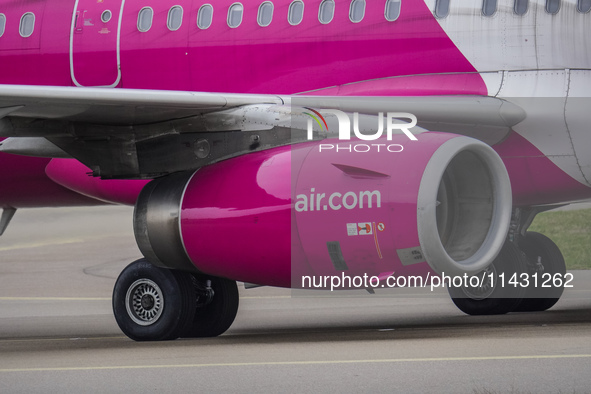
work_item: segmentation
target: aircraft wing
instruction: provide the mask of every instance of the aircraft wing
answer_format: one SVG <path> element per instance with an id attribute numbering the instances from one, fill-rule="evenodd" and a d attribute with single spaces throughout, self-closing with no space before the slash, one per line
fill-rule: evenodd
<path id="1" fill-rule="evenodd" d="M 44 86 L 9 85 L 0 85 L 0 117 L 7 115 L 31 118 L 56 119 L 114 125 L 129 125 L 159 122 L 240 106 L 254 104 L 283 104 L 281 97 L 270 95 L 240 94 L 229 94 L 177 91 L 128 89 L 84 88 Z"/>
<path id="2" fill-rule="evenodd" d="M 302 120 L 302 108 L 331 109 L 376 116 L 379 112 L 403 112 L 415 115 L 419 126 L 423 129 L 457 133 L 474 137 L 492 145 L 503 139 L 514 125 L 525 119 L 525 113 L 520 107 L 498 98 L 482 96 L 358 97 L 296 95 L 292 96 L 149 90 L 7 85 L 0 85 L 0 137 L 28 137 L 18 139 L 10 138 L 2 143 L 0 151 L 40 156 L 61 157 L 68 156 L 76 158 L 94 170 L 94 175 L 106 178 L 147 178 L 194 168 L 253 151 L 300 141 L 293 133 L 297 119 Z"/>

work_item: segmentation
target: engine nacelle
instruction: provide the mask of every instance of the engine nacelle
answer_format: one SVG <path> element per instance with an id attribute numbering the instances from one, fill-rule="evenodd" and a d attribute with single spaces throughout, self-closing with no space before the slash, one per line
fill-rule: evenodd
<path id="1" fill-rule="evenodd" d="M 366 275 L 379 277 L 441 273 L 452 275 L 477 272 L 490 264 L 502 247 L 509 227 L 512 205 L 509 179 L 501 158 L 487 145 L 471 138 L 445 133 L 421 133 L 418 141 L 410 141 L 403 136 L 393 136 L 391 141 L 341 141 L 331 140 L 287 146 L 245 155 L 202 168 L 193 173 L 180 173 L 152 181 L 141 193 L 136 206 L 135 219 L 136 239 L 143 254 L 155 264 L 185 270 L 192 270 L 252 283 L 288 287 L 300 287 L 303 276 Z"/>

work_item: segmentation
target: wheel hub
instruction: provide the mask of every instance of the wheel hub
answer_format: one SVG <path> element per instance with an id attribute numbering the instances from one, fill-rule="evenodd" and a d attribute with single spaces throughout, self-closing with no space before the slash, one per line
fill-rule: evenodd
<path id="1" fill-rule="evenodd" d="M 153 324 L 159 319 L 163 311 L 164 305 L 164 299 L 162 291 L 156 283 L 149 279 L 143 279 L 136 280 L 129 288 L 126 295 L 126 307 L 128 314 L 133 321 L 139 325 L 146 326 Z"/>
<path id="2" fill-rule="evenodd" d="M 494 291 L 496 287 L 497 274 L 494 265 L 492 265 L 487 268 L 474 276 L 478 277 L 479 286 L 471 287 L 473 286 L 466 286 L 462 287 L 462 290 L 467 297 L 472 299 L 479 300 L 485 299 L 490 297 Z M 468 283 L 472 283 L 469 280 Z M 491 277 L 493 278 L 491 282 Z"/>
<path id="3" fill-rule="evenodd" d="M 141 305 L 143 309 L 149 310 L 153 309 L 155 305 L 155 298 L 148 294 L 145 294 L 141 299 Z"/>

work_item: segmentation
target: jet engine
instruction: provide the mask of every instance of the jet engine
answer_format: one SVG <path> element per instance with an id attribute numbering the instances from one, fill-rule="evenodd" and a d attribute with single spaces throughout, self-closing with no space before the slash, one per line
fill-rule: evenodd
<path id="1" fill-rule="evenodd" d="M 426 132 L 418 135 L 418 141 L 411 141 L 402 134 L 371 141 L 330 139 L 278 147 L 233 158 L 189 172 L 178 173 L 154 180 L 142 190 L 135 208 L 134 228 L 138 245 L 146 258 L 158 266 L 203 273 L 256 284 L 299 288 L 302 276 L 349 275 L 370 275 L 383 279 L 389 276 L 475 273 L 487 267 L 501 250 L 509 227 L 512 205 L 509 179 L 503 162 L 491 147 L 475 139 L 447 133 Z"/>

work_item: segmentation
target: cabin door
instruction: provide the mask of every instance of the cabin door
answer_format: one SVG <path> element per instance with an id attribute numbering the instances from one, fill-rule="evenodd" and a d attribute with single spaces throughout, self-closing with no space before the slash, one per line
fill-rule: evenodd
<path id="1" fill-rule="evenodd" d="M 120 33 L 122 13 L 125 0 L 77 0 L 75 4 L 70 34 L 70 66 L 72 82 L 77 86 L 91 86 L 116 87 L 121 80 L 120 57 Z"/>

